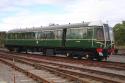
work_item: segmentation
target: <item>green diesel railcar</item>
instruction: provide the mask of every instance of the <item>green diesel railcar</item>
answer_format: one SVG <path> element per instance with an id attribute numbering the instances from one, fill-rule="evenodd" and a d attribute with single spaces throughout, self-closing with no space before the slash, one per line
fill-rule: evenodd
<path id="1" fill-rule="evenodd" d="M 101 60 L 106 57 L 108 56 L 108 50 L 111 48 L 112 44 L 110 37 L 109 28 L 108 24 L 104 24 L 96 25 L 89 22 L 85 23 L 81 23 L 62 25 L 55 25 L 46 27 L 30 28 L 26 29 L 22 29 L 10 30 L 7 34 L 5 45 L 10 51 L 22 52 L 23 51 L 39 51 L 44 53 L 42 54 L 48 55 L 61 54 L 65 54 L 70 57 L 74 57 L 75 56 L 79 58 L 86 57 L 84 58 L 90 59 L 94 59 Z"/>

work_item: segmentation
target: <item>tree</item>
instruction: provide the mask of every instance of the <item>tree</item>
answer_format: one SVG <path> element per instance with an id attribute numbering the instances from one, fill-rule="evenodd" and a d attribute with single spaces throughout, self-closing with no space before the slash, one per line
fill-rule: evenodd
<path id="1" fill-rule="evenodd" d="M 125 21 L 124 21 L 120 24 L 121 23 L 116 24 L 113 28 L 114 34 L 114 38 L 117 45 L 125 45 Z"/>

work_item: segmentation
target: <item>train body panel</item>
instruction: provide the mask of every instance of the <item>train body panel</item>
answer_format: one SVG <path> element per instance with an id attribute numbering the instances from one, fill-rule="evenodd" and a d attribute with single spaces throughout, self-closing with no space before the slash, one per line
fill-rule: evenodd
<path id="1" fill-rule="evenodd" d="M 79 39 L 76 39 L 72 40 L 67 40 L 66 43 L 66 47 L 72 47 L 76 48 L 74 47 L 83 48 L 83 47 L 86 48 L 93 48 L 94 46 L 94 41 L 90 39 L 86 40 L 82 39 L 78 40 Z M 92 44 L 93 44 L 93 45 L 92 46 Z"/>
<path id="2" fill-rule="evenodd" d="M 23 46 L 42 46 L 40 47 L 44 46 L 49 47 L 47 46 L 52 47 L 54 48 L 55 47 L 64 47 L 64 46 L 62 46 L 62 40 L 40 40 L 26 39 L 14 39 L 10 40 L 11 39 L 7 40 L 6 41 L 6 45 L 10 45 Z M 100 44 L 96 43 L 96 41 L 92 40 L 80 40 L 74 39 L 76 40 L 66 40 L 65 44 L 65 47 L 69 48 L 76 48 L 74 47 L 79 48 L 95 48 L 100 47 Z"/>

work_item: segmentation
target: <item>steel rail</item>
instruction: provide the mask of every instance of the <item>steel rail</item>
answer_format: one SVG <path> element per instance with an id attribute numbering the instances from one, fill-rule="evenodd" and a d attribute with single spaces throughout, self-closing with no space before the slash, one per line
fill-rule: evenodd
<path id="1" fill-rule="evenodd" d="M 56 74 L 59 74 L 57 75 L 63 77 L 72 81 L 75 81 L 79 83 L 91 83 L 87 81 L 73 75 L 72 75 L 65 73 L 64 73 L 60 71 L 56 71 L 55 69 L 51 69 L 47 67 L 38 67 L 37 64 L 31 63 L 32 62 L 27 63 L 22 60 L 16 59 L 15 61 L 23 62 L 23 63 L 33 66 L 37 69 L 44 69 L 52 72 Z M 41 82 L 46 83 L 53 83 L 55 82 L 51 82 L 47 80 L 45 80 L 45 79 L 38 76 L 29 72 L 28 71 L 21 68 L 17 66 L 13 65 L 13 63 L 10 63 L 3 59 L 8 59 L 12 61 L 14 59 L 10 58 L 7 58 L 3 57 L 5 58 L 1 57 L 0 60 L 1 61 L 11 66 L 17 70 L 20 71 L 24 73 L 30 77 L 40 82 L 41 83 Z"/>
<path id="2" fill-rule="evenodd" d="M 27 59 L 19 57 L 17 58 L 15 55 L 16 60 L 26 63 L 32 65 L 34 65 L 34 64 L 35 62 L 35 65 L 36 66 L 40 68 L 44 68 L 42 67 L 49 69 L 53 69 L 57 71 L 60 71 L 64 73 L 68 73 L 72 75 L 74 75 L 74 74 L 81 77 L 86 77 L 100 81 L 98 80 L 100 80 L 107 83 L 122 83 L 116 80 L 108 79 L 109 78 L 98 77 L 88 74 L 84 74 L 77 72 L 76 72 L 69 70 L 62 68 L 64 69 L 60 68 L 56 68 L 51 66 L 48 66 L 44 64 L 36 64 L 39 62 L 37 60 L 37 63 L 35 61 L 34 63 L 33 62 L 34 60 Z M 100 72 L 98 71 L 90 71 L 93 72 Z M 89 71 L 91 70 L 87 70 L 87 69 L 84 71 Z M 110 74 L 109 72 L 108 76 Z M 19 58 L 20 58 L 20 59 L 19 60 Z M 25 59 L 25 60 L 24 61 L 24 59 Z M 103 74 L 104 74 L 104 73 L 103 72 Z"/>
<path id="3" fill-rule="evenodd" d="M 121 83 L 121 81 L 109 79 L 109 78 L 100 77 L 99 75 L 99 77 L 97 76 L 92 75 L 88 74 L 82 73 L 75 71 L 69 70 L 71 69 L 63 68 L 61 66 L 61 68 L 50 66 L 49 66 L 45 64 L 39 64 L 41 63 L 37 64 L 39 63 L 33 63 L 32 61 L 28 61 L 19 59 L 17 60 L 20 61 L 24 63 L 29 64 L 36 67 L 41 68 L 45 68 L 43 69 L 50 70 L 50 72 L 53 68 L 54 71 L 58 71 L 63 73 L 67 73 L 68 74 L 77 76 L 81 78 L 87 78 L 85 77 L 90 78 L 94 80 L 100 81 L 108 83 Z M 84 70 L 87 71 L 87 70 L 88 69 Z M 109 72 L 108 76 L 110 74 Z M 97 70 L 96 72 L 98 72 Z M 92 72 L 92 71 L 91 70 L 91 72 Z M 104 74 L 104 73 L 103 72 L 103 74 Z"/>
<path id="4" fill-rule="evenodd" d="M 125 76 L 124 75 L 120 75 L 108 72 L 106 72 L 95 70 L 90 69 L 81 67 L 73 66 L 74 65 L 70 66 L 72 65 L 68 65 L 61 63 L 56 63 L 51 61 L 47 62 L 49 61 L 44 61 L 36 59 L 34 59 L 26 57 L 19 56 L 15 56 L 15 58 L 20 59 L 24 59 L 28 61 L 33 61 L 39 63 L 45 63 L 47 65 L 51 64 L 52 65 L 56 65 L 63 68 L 69 68 L 70 69 L 71 68 L 82 71 L 92 72 L 96 72 L 98 74 L 104 74 L 110 76 L 122 78 L 125 78 Z"/>
<path id="5" fill-rule="evenodd" d="M 102 61 L 102 62 L 98 62 L 98 61 L 88 61 L 88 60 L 76 60 L 76 59 L 72 59 L 72 60 L 79 61 L 81 62 L 82 61 L 84 63 L 84 61 L 86 62 L 86 61 L 88 61 L 88 62 L 98 63 L 98 64 L 106 64 L 106 65 L 110 65 L 110 66 L 106 66 L 106 68 L 113 68 L 113 69 L 125 70 L 125 63 L 122 62 Z M 4 53 L 15 54 L 15 55 L 27 56 L 27 54 L 24 53 L 14 53 L 14 52 L 8 52 L 8 51 L 0 50 L 0 52 Z M 39 58 L 39 57 L 45 57 L 38 54 L 28 54 L 29 57 L 34 57 L 35 56 L 35 58 Z M 59 59 L 69 59 L 69 58 L 65 58 L 65 57 L 57 57 L 57 56 L 54 56 L 55 58 L 59 58 Z M 46 56 L 46 57 L 50 57 L 51 58 L 51 56 Z M 118 66 L 118 67 L 114 67 L 114 66 Z M 36 57 L 37 55 L 38 57 Z M 70 59 L 71 59 L 71 58 Z M 105 67 L 105 66 L 104 67 Z"/>
<path id="6" fill-rule="evenodd" d="M 46 83 L 52 83 L 48 81 L 47 80 L 40 77 L 22 68 L 17 66 L 12 63 L 9 62 L 2 58 L 0 58 L 0 61 L 6 64 L 7 65 L 11 66 L 12 68 L 18 71 L 23 73 L 34 80 L 35 80 L 40 83 L 43 83 L 41 82 Z"/>

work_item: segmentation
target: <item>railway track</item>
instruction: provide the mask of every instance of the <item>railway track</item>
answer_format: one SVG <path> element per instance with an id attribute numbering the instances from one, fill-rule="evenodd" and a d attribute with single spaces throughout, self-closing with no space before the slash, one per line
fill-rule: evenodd
<path id="1" fill-rule="evenodd" d="M 46 67 L 39 68 L 34 64 L 33 63 L 31 67 L 31 63 L 24 64 L 24 62 L 22 63 L 15 61 L 13 65 L 13 61 L 8 59 L 2 58 L 0 58 L 0 61 L 4 62 L 6 64 L 11 66 L 15 69 L 24 73 L 28 76 L 32 78 L 38 82 L 36 83 L 78 83 L 76 82 L 81 83 L 90 83 L 86 81 L 71 75 L 60 73 L 62 72 L 58 72 L 54 70 L 46 68 Z"/>
<path id="2" fill-rule="evenodd" d="M 23 73 L 18 71 L 17 71 L 10 66 L 9 66 L 5 64 L 1 61 L 0 62 L 0 83 L 39 83 L 37 81 L 29 77 Z"/>
<path id="3" fill-rule="evenodd" d="M 23 54 L 15 53 L 3 52 L 5 53 L 14 54 L 23 56 L 27 57 L 25 56 L 33 58 L 32 57 L 39 59 L 43 59 L 41 60 L 45 59 L 43 60 L 55 61 L 67 63 L 75 64 L 79 64 L 85 66 L 99 67 L 103 68 L 107 68 L 115 70 L 119 70 L 120 71 L 125 70 L 125 63 L 116 62 L 106 61 L 99 62 L 97 61 L 84 60 L 80 60 L 71 58 L 64 57 L 50 56 L 44 56 L 36 54 Z"/>
<path id="4" fill-rule="evenodd" d="M 80 60 L 72 58 L 65 57 L 51 56 L 45 56 L 38 54 L 31 54 L 27 53 L 29 54 L 23 53 L 19 53 L 9 52 L 6 50 L 4 50 L 0 49 L 1 54 L 2 53 L 6 53 L 18 55 L 32 57 L 42 59 L 50 60 L 54 61 L 52 60 L 57 61 L 69 63 L 73 63 L 85 65 L 90 66 L 88 65 L 93 66 L 98 66 L 107 68 L 111 68 L 121 70 L 123 70 L 121 69 L 125 70 L 125 63 L 121 62 L 116 62 L 108 61 L 104 61 L 100 62 L 96 61 L 85 60 L 84 58 L 84 60 Z"/>
<path id="5" fill-rule="evenodd" d="M 0 58 L 0 61 L 12 67 L 13 69 L 23 73 L 27 76 L 37 81 L 38 82 L 42 82 L 49 83 L 49 82 L 43 79 L 32 73 L 27 70 L 26 70 L 23 68 L 14 64 L 13 61 L 5 60 L 7 59 Z"/>
<path id="6" fill-rule="evenodd" d="M 125 76 L 123 75 L 121 75 L 114 73 L 94 70 L 94 69 L 83 68 L 75 66 L 68 65 L 60 63 L 62 64 L 59 64 L 58 62 L 58 64 L 51 61 L 52 62 L 48 62 L 47 60 L 42 61 L 42 60 L 35 59 L 32 57 L 29 58 L 25 56 L 26 57 L 22 56 L 17 56 L 13 54 L 9 54 L 9 57 L 7 54 L 6 57 L 3 53 L 4 57 L 3 55 L 2 58 L 11 59 L 11 61 L 14 57 L 17 61 L 22 62 L 29 65 L 35 66 L 36 68 L 40 68 L 40 69 L 44 68 L 45 70 L 50 69 L 51 69 L 55 70 L 64 74 L 65 73 L 71 75 L 78 77 L 76 78 L 84 79 L 84 81 L 89 78 L 90 79 L 94 80 L 95 81 L 103 82 L 108 83 L 124 83 L 125 79 L 124 80 Z M 90 81 L 91 80 L 87 81 L 90 82 Z M 83 83 L 82 81 L 81 83 Z M 45 69 L 46 68 L 48 69 Z"/>

